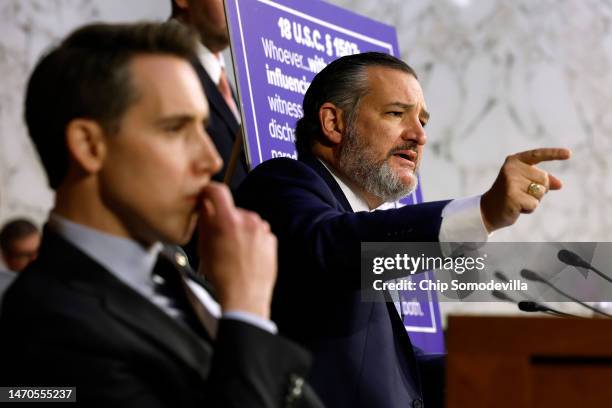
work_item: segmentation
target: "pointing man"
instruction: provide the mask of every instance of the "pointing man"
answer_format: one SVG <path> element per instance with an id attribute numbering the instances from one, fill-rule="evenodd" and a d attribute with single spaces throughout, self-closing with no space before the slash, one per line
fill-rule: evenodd
<path id="1" fill-rule="evenodd" d="M 422 405 L 439 406 L 443 393 L 441 378 L 433 378 L 422 369 L 424 361 L 416 355 L 393 303 L 362 302 L 360 288 L 360 243 L 369 241 L 464 242 L 483 242 L 490 232 L 514 223 L 521 213 L 533 212 L 547 191 L 561 188 L 561 181 L 534 166 L 541 161 L 569 159 L 569 151 L 562 149 L 538 149 L 509 156 L 490 190 L 481 196 L 458 200 L 433 202 L 389 210 L 373 211 L 385 202 L 392 202 L 410 193 L 416 186 L 418 169 L 426 142 L 425 129 L 429 116 L 421 87 L 413 70 L 403 62 L 386 54 L 364 53 L 341 58 L 331 63 L 316 76 L 305 96 L 303 106 L 304 115 L 296 126 L 298 160 L 276 159 L 265 162 L 251 172 L 239 190 L 238 201 L 242 206 L 256 211 L 268 222 L 279 239 L 279 275 L 271 312 L 281 332 L 307 346 L 315 355 L 310 380 L 325 404 L 335 407 L 375 407 L 396 408 Z"/>

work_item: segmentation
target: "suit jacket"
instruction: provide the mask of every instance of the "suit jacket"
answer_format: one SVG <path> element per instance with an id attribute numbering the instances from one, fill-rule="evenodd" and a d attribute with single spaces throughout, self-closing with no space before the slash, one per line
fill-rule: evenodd
<path id="1" fill-rule="evenodd" d="M 240 206 L 256 211 L 269 222 L 279 241 L 279 275 L 273 301 L 272 315 L 281 332 L 308 347 L 314 353 L 314 361 L 309 380 L 326 405 L 341 408 L 369 407 L 396 408 L 422 405 L 422 387 L 417 358 L 400 318 L 391 302 L 362 302 L 360 290 L 360 243 L 368 241 L 437 241 L 441 222 L 441 212 L 447 202 L 435 202 L 382 211 L 354 213 L 336 181 L 313 155 L 301 156 L 299 161 L 284 158 L 269 160 L 253 170 L 238 191 L 237 201 Z"/>
<path id="2" fill-rule="evenodd" d="M 202 84 L 203 89 L 209 103 L 210 109 L 210 121 L 207 130 L 223 160 L 223 167 L 220 172 L 212 178 L 217 181 L 222 181 L 227 169 L 235 139 L 239 131 L 240 126 L 231 110 L 227 105 L 217 86 L 212 80 L 204 68 L 198 60 L 192 64 Z M 243 148 L 241 155 L 230 184 L 230 189 L 235 190 L 245 178 L 249 170 Z"/>
<path id="3" fill-rule="evenodd" d="M 219 173 L 213 176 L 213 180 L 222 182 L 226 173 L 228 164 L 230 160 L 234 142 L 240 130 L 240 126 L 231 110 L 227 105 L 217 86 L 212 80 L 200 62 L 196 59 L 192 64 L 199 78 L 210 107 L 210 118 L 209 123 L 206 129 L 212 140 L 223 161 L 223 166 Z M 231 181 L 229 186 L 233 193 L 245 178 L 248 173 L 249 169 L 243 147 Z M 197 229 L 187 245 L 183 247 L 189 259 L 191 264 L 197 268 L 199 264 L 198 247 L 198 231 Z"/>
<path id="4" fill-rule="evenodd" d="M 309 364 L 309 354 L 289 341 L 239 321 L 221 318 L 216 341 L 200 337 L 119 280 L 100 265 L 49 229 L 44 232 L 39 258 L 23 272 L 6 294 L 0 321 L 0 383 L 4 386 L 76 386 L 77 402 L 87 406 L 120 407 L 259 407 L 320 406 L 316 397 L 301 379 Z"/>

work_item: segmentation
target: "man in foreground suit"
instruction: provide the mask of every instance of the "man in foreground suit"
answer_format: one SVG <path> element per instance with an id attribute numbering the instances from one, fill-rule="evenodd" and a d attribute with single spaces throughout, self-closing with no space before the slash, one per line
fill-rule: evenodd
<path id="1" fill-rule="evenodd" d="M 493 230 L 513 224 L 520 213 L 533 212 L 547 190 L 561 188 L 561 181 L 533 166 L 543 160 L 568 159 L 569 151 L 562 149 L 537 149 L 508 157 L 491 189 L 482 196 L 459 200 L 435 202 L 382 211 L 372 211 L 385 202 L 393 202 L 416 188 L 416 173 L 426 139 L 424 128 L 429 118 L 421 88 L 413 70 L 399 59 L 380 53 L 365 53 L 341 58 L 331 63 L 315 77 L 304 98 L 304 116 L 297 124 L 296 139 L 299 160 L 275 159 L 265 162 L 252 171 L 238 191 L 237 202 L 246 208 L 253 209 L 269 222 L 279 241 L 279 275 L 272 306 L 272 315 L 282 333 L 301 342 L 314 352 L 314 363 L 309 380 L 326 405 L 340 408 L 371 407 L 384 408 L 417 407 L 442 405 L 443 385 L 422 370 L 424 360 L 416 356 L 393 303 L 362 302 L 360 288 L 360 242 L 374 241 L 461 242 L 483 242 Z"/>
<path id="2" fill-rule="evenodd" d="M 234 207 L 228 188 L 210 181 L 222 163 L 202 125 L 208 118 L 208 106 L 191 65 L 196 40 L 192 32 L 178 24 L 90 25 L 76 31 L 41 59 L 28 83 L 25 120 L 57 198 L 46 228 L 38 259 L 21 274 L 6 295 L 0 320 L 1 386 L 76 386 L 76 400 L 87 406 L 122 407 L 230 407 L 321 406 L 302 379 L 309 362 L 309 355 L 298 346 L 273 334 L 275 326 L 269 319 L 269 304 L 276 273 L 276 241 L 267 224 L 255 214 Z M 180 244 L 190 237 L 200 214 L 202 271 L 215 288 L 218 303 L 199 277 L 191 274 L 183 254 L 161 244 Z"/>

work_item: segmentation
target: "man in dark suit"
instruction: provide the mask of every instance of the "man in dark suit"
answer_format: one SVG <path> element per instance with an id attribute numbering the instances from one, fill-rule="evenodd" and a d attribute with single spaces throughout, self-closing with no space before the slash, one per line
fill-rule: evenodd
<path id="1" fill-rule="evenodd" d="M 276 241 L 269 228 L 256 214 L 234 207 L 229 189 L 210 180 L 222 164 L 202 124 L 209 116 L 207 103 L 190 62 L 196 45 L 195 34 L 175 22 L 163 24 L 90 25 L 76 31 L 39 61 L 28 83 L 25 114 L 28 129 L 57 197 L 45 230 L 38 259 L 23 272 L 7 292 L 0 317 L 1 386 L 75 386 L 77 401 L 88 406 L 121 407 L 258 407 L 321 406 L 302 378 L 310 362 L 308 353 L 296 345 L 275 335 L 276 327 L 269 319 L 270 300 L 276 272 Z M 199 215 L 202 234 L 200 253 L 203 259 L 201 271 L 215 287 L 215 294 L 189 268 L 184 255 L 170 246 L 182 243 L 192 234 Z"/>
<path id="2" fill-rule="evenodd" d="M 220 171 L 213 176 L 213 180 L 226 183 L 230 188 L 234 192 L 246 176 L 249 170 L 241 139 L 240 128 L 240 114 L 231 88 L 229 84 L 225 61 L 222 53 L 229 45 L 229 36 L 224 7 L 223 0 L 171 0 L 172 12 L 172 18 L 196 30 L 200 40 L 197 50 L 197 56 L 192 60 L 192 64 L 198 76 L 210 106 L 210 118 L 206 125 L 206 129 L 223 161 L 223 165 Z M 197 252 L 198 237 L 197 231 L 184 248 L 192 264 L 199 265 L 199 259 Z"/>
<path id="3" fill-rule="evenodd" d="M 224 162 L 223 166 L 220 172 L 213 176 L 213 180 L 223 181 L 226 176 L 236 138 L 241 136 L 239 132 L 240 113 L 227 78 L 226 64 L 222 52 L 229 47 L 229 35 L 224 8 L 223 0 L 172 0 L 172 17 L 184 24 L 193 28 L 198 32 L 200 40 L 197 56 L 193 61 L 193 65 L 197 73 L 211 108 L 210 119 L 207 125 L 207 130 Z M 232 176 L 228 180 L 228 184 L 232 190 L 236 189 L 244 179 L 249 170 L 243 148 L 239 144 L 236 159 L 236 163 Z"/>
<path id="4" fill-rule="evenodd" d="M 389 210 L 372 211 L 384 203 L 394 201 L 413 190 L 417 182 L 417 170 L 426 140 L 424 128 L 429 118 L 421 89 L 414 71 L 399 59 L 380 53 L 366 53 L 341 58 L 331 63 L 315 77 L 304 98 L 304 117 L 297 123 L 296 140 L 299 160 L 275 159 L 265 162 L 252 171 L 238 191 L 237 202 L 246 208 L 253 209 L 269 222 L 279 241 L 279 276 L 273 300 L 272 315 L 282 333 L 301 342 L 314 352 L 314 363 L 309 379 L 324 402 L 336 408 L 399 408 L 442 405 L 443 389 L 440 359 L 431 361 L 416 354 L 392 302 L 363 302 L 360 289 L 360 242 L 389 241 L 445 242 L 442 251 L 454 250 L 453 242 L 482 242 L 494 230 L 514 223 L 520 213 L 534 211 L 546 192 L 561 187 L 559 180 L 534 166 L 539 161 L 569 158 L 569 151 L 562 149 L 537 149 L 508 157 L 491 189 L 481 196 L 458 200 L 433 202 Z"/>

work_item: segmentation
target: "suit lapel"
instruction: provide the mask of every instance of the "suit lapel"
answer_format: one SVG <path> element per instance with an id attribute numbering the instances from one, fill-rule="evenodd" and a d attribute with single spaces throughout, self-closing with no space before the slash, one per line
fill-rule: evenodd
<path id="1" fill-rule="evenodd" d="M 306 164 L 321 176 L 328 186 L 341 207 L 347 212 L 354 212 L 342 190 L 332 175 L 319 160 L 314 155 L 308 154 L 304 155 L 300 155 L 299 160 Z"/>
<path id="2" fill-rule="evenodd" d="M 418 367 L 411 341 L 402 321 L 389 294 L 390 293 L 384 292 L 386 306 L 390 317 L 391 325 L 394 335 L 400 337 L 403 350 L 411 372 L 418 388 L 420 389 L 421 385 Z M 299 160 L 305 163 L 318 173 L 324 180 L 334 195 L 338 202 L 346 212 L 354 212 L 342 190 L 334 178 L 321 162 L 313 155 L 307 154 L 300 156 Z"/>
<path id="3" fill-rule="evenodd" d="M 212 350 L 211 343 L 200 338 L 187 328 L 170 317 L 158 307 L 119 280 L 99 264 L 48 228 L 45 228 L 39 258 L 45 258 L 49 265 L 48 272 L 55 274 L 70 287 L 77 291 L 99 298 L 103 307 L 115 319 L 176 357 L 203 377 L 207 377 Z"/>
<path id="4" fill-rule="evenodd" d="M 207 290 L 211 296 L 215 301 L 218 301 L 214 287 L 201 275 L 194 270 L 189 262 L 183 265 L 173 262 L 175 267 L 182 270 L 190 279 L 195 281 Z M 188 260 L 188 256 L 183 248 L 177 245 L 166 245 L 163 250 L 168 258 L 170 260 L 174 259 L 177 253 L 181 255 Z"/>
<path id="5" fill-rule="evenodd" d="M 393 330 L 395 336 L 398 336 L 401 340 L 401 345 L 409 366 L 410 374 L 418 388 L 421 389 L 421 383 L 418 365 L 412 344 L 409 336 L 405 328 L 404 324 L 395 307 L 395 305 L 388 292 L 384 292 L 385 299 Z"/>
<path id="6" fill-rule="evenodd" d="M 192 62 L 192 64 L 202 82 L 205 94 L 209 100 L 209 105 L 212 110 L 216 111 L 219 116 L 220 116 L 231 131 L 232 135 L 232 138 L 234 138 L 239 129 L 239 125 L 233 113 L 225 101 L 218 89 L 216 84 L 212 80 L 202 65 L 198 61 Z"/>
<path id="7" fill-rule="evenodd" d="M 119 290 L 105 293 L 103 306 L 117 319 L 133 329 L 176 356 L 205 379 L 207 374 L 212 353 L 211 343 L 203 340 L 196 335 L 185 326 L 178 323 L 150 302 L 126 287 L 131 293 L 123 293 Z"/>

